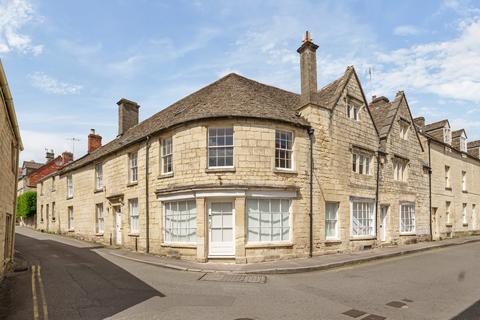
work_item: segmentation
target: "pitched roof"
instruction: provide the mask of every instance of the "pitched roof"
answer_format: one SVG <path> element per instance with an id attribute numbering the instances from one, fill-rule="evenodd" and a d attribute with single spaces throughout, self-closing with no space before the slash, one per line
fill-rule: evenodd
<path id="1" fill-rule="evenodd" d="M 37 169 L 43 166 L 45 164 L 41 163 L 38 163 L 34 161 L 24 161 L 22 167 L 26 168 Z"/>
<path id="2" fill-rule="evenodd" d="M 313 102 L 321 106 L 331 109 L 334 107 L 341 95 L 344 89 L 347 84 L 350 77 L 354 73 L 354 68 L 351 66 L 349 66 L 341 77 L 330 83 L 324 87 L 320 89 L 317 93 L 313 98 Z"/>
<path id="3" fill-rule="evenodd" d="M 458 129 L 460 130 L 453 131 L 452 134 L 452 138 L 457 138 L 461 136 L 463 132 L 464 133 L 466 138 L 466 133 L 464 129 Z"/>
<path id="4" fill-rule="evenodd" d="M 401 100 L 401 96 L 399 94 L 393 102 L 386 102 L 389 100 L 379 99 L 373 100 L 369 107 L 373 119 L 378 129 L 380 138 L 385 138 L 388 134 L 395 118 L 398 109 L 400 105 Z"/>
<path id="5" fill-rule="evenodd" d="M 435 130 L 442 128 L 447 124 L 450 126 L 449 121 L 445 119 L 445 120 L 438 121 L 424 126 L 423 129 L 424 132 L 427 132 Z"/>
<path id="6" fill-rule="evenodd" d="M 61 172 L 62 173 L 78 168 L 120 149 L 132 143 L 137 142 L 150 135 L 182 123 L 203 119 L 234 117 L 268 119 L 285 122 L 300 126 L 308 127 L 309 123 L 297 114 L 296 109 L 300 100 L 300 95 L 254 81 L 233 73 L 224 77 L 178 101 L 128 130 L 122 135 L 101 147 L 64 167 Z"/>
<path id="7" fill-rule="evenodd" d="M 467 144 L 467 149 L 469 148 L 473 148 L 480 147 L 480 140 L 477 140 L 469 142 Z"/>

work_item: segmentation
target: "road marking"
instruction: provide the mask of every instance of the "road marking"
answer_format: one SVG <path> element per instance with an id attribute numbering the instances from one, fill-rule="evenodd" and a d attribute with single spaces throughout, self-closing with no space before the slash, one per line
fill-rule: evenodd
<path id="1" fill-rule="evenodd" d="M 32 265 L 31 270 L 32 270 L 32 274 L 31 278 L 32 282 L 32 290 L 33 308 L 33 316 L 34 320 L 38 320 L 39 318 L 38 308 L 37 299 L 36 289 L 35 282 L 35 277 L 36 271 L 35 273 L 36 268 L 35 265 Z"/>
<path id="2" fill-rule="evenodd" d="M 41 274 L 41 266 L 39 265 L 37 269 L 37 274 L 39 283 L 40 293 L 42 297 L 42 301 L 43 317 L 44 320 L 48 320 L 48 311 L 46 297 L 44 290 L 44 287 Z"/>

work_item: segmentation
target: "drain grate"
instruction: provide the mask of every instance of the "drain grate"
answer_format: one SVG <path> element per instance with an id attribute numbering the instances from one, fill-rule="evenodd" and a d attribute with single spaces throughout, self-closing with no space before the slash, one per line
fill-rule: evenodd
<path id="1" fill-rule="evenodd" d="M 386 305 L 391 307 L 398 308 L 402 308 L 407 307 L 407 304 L 403 302 L 399 301 L 392 301 L 386 304 Z"/>
<path id="2" fill-rule="evenodd" d="M 387 317 L 378 316 L 380 315 L 371 314 L 366 317 L 361 319 L 364 320 L 385 320 L 386 318 Z"/>
<path id="3" fill-rule="evenodd" d="M 198 279 L 204 281 L 208 281 L 229 282 L 252 283 L 266 283 L 266 276 L 262 275 L 238 274 L 213 273 L 212 273 L 207 273 Z"/>
<path id="4" fill-rule="evenodd" d="M 359 310 L 353 309 L 352 309 L 343 313 L 343 314 L 353 318 L 357 318 L 366 314 L 367 313 Z"/>

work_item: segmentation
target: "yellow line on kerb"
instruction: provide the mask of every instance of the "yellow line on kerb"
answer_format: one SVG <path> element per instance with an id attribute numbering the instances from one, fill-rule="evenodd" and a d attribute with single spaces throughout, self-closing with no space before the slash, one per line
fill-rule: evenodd
<path id="1" fill-rule="evenodd" d="M 35 265 L 32 265 L 31 270 L 32 270 L 32 274 L 31 278 L 32 282 L 32 290 L 33 308 L 33 314 L 34 320 L 40 319 L 39 318 L 38 308 L 37 299 L 36 288 L 35 281 L 36 283 L 35 277 L 36 271 L 35 273 L 36 267 Z"/>
<path id="2" fill-rule="evenodd" d="M 42 297 L 43 318 L 44 320 L 48 320 L 48 313 L 46 297 L 44 290 L 44 288 L 41 273 L 41 266 L 39 265 L 37 269 L 38 281 L 39 281 L 40 293 Z"/>

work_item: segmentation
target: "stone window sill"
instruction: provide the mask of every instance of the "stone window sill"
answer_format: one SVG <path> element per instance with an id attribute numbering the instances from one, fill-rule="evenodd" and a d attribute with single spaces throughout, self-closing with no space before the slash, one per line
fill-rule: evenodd
<path id="1" fill-rule="evenodd" d="M 466 190 L 462 190 L 462 193 L 467 194 L 469 192 Z"/>
<path id="2" fill-rule="evenodd" d="M 283 174 L 289 174 L 296 175 L 299 173 L 295 170 L 288 169 L 274 168 L 273 171 L 274 173 Z"/>
<path id="3" fill-rule="evenodd" d="M 73 229 L 69 229 L 68 232 L 75 232 L 75 230 Z"/>
<path id="4" fill-rule="evenodd" d="M 334 245 L 341 244 L 342 242 L 342 240 L 338 239 L 327 239 L 326 241 L 325 239 L 325 244 L 328 245 Z"/>
<path id="5" fill-rule="evenodd" d="M 165 242 L 167 243 L 161 243 L 162 248 L 163 247 L 180 248 L 197 248 L 197 244 L 195 243 L 171 243 Z"/>
<path id="6" fill-rule="evenodd" d="M 100 193 L 104 191 L 104 188 L 100 188 L 102 189 L 95 189 L 94 191 L 95 195 L 96 193 Z"/>
<path id="7" fill-rule="evenodd" d="M 450 187 L 445 187 L 445 190 L 452 191 L 452 188 Z"/>
<path id="8" fill-rule="evenodd" d="M 104 233 L 102 232 L 100 233 L 96 233 L 95 236 L 99 237 L 103 237 L 104 235 Z"/>
<path id="9" fill-rule="evenodd" d="M 73 199 L 73 196 L 68 197 L 68 195 L 66 199 L 66 200 L 70 200 Z"/>
<path id="10" fill-rule="evenodd" d="M 365 241 L 376 240 L 376 237 L 374 236 L 361 236 L 357 237 L 352 237 L 351 236 L 350 241 Z"/>
<path id="11" fill-rule="evenodd" d="M 128 236 L 131 237 L 138 237 L 141 235 L 138 233 L 128 233 Z"/>
<path id="12" fill-rule="evenodd" d="M 468 223 L 463 223 L 463 227 L 468 227 Z"/>
<path id="13" fill-rule="evenodd" d="M 245 246 L 245 248 L 249 249 L 258 248 L 269 248 L 288 247 L 293 247 L 293 243 L 289 242 L 271 242 L 269 243 L 247 243 Z"/>
<path id="14" fill-rule="evenodd" d="M 138 181 L 134 181 L 136 182 L 129 182 L 127 185 L 127 187 L 131 187 L 136 186 L 138 185 Z"/>
<path id="15" fill-rule="evenodd" d="M 174 173 L 172 172 L 170 173 L 168 173 L 160 174 L 157 179 L 162 179 L 169 178 L 174 176 Z"/>
<path id="16" fill-rule="evenodd" d="M 411 232 L 407 233 L 401 233 L 398 235 L 403 236 L 416 236 L 416 234 L 414 231 L 413 233 Z"/>
<path id="17" fill-rule="evenodd" d="M 219 168 L 206 168 L 205 171 L 207 173 L 213 173 L 230 172 L 235 172 L 236 170 L 236 168 L 234 167 L 223 167 Z"/>
<path id="18" fill-rule="evenodd" d="M 444 226 L 448 227 L 452 227 L 452 223 L 448 223 Z"/>

